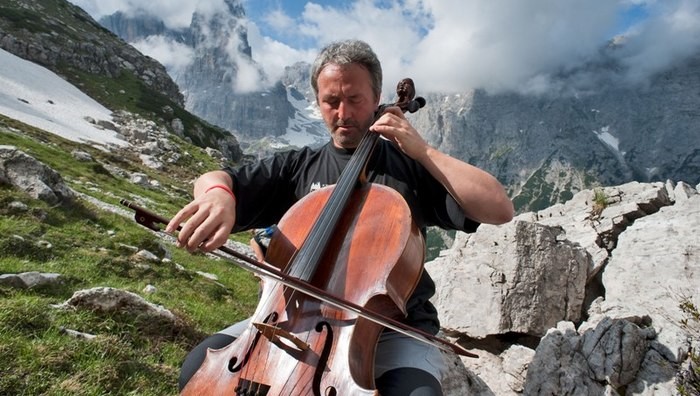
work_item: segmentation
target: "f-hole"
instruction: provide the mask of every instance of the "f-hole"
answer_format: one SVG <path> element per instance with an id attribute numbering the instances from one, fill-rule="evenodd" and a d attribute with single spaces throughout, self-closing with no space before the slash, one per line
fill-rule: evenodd
<path id="1" fill-rule="evenodd" d="M 321 379 L 327 364 L 333 342 L 333 330 L 330 324 L 324 320 L 315 325 L 315 330 L 320 333 L 324 331 L 324 329 L 328 332 L 328 336 L 325 338 L 325 342 L 320 355 L 319 361 L 314 374 L 313 381 L 313 389 L 315 396 L 332 396 L 337 396 L 337 388 L 330 386 L 326 388 L 324 394 L 322 395 L 320 390 L 321 384 Z"/>

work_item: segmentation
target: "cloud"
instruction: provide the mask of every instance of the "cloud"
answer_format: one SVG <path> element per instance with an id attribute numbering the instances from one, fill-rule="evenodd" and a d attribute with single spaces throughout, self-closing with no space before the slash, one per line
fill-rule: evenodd
<path id="1" fill-rule="evenodd" d="M 341 8 L 328 7 L 313 3 L 307 3 L 294 28 L 289 34 L 296 34 L 312 41 L 316 45 L 303 55 L 308 55 L 308 62 L 312 61 L 319 48 L 333 41 L 351 38 L 361 39 L 369 43 L 381 59 L 385 77 L 385 89 L 393 90 L 399 79 L 404 77 L 407 64 L 410 60 L 412 51 L 419 43 L 422 27 L 416 23 L 418 16 L 412 14 L 410 10 L 406 10 L 399 2 L 386 6 L 377 6 L 373 0 L 359 0 Z"/>
<path id="2" fill-rule="evenodd" d="M 177 29 L 190 26 L 192 15 L 196 12 L 206 19 L 219 18 L 224 14 L 220 12 L 228 9 L 224 0 L 150 0 L 146 2 L 133 0 L 88 0 L 72 0 L 78 5 L 85 8 L 95 19 L 119 11 L 123 12 L 129 15 L 138 15 L 145 14 L 161 18 L 168 27 Z M 222 47 L 237 67 L 230 73 L 235 73 L 237 77 L 233 83 L 232 89 L 240 93 L 250 92 L 262 89 L 265 82 L 258 65 L 239 52 L 239 48 L 243 47 L 238 34 L 238 29 L 245 28 L 247 21 L 239 21 L 235 24 L 228 24 L 222 18 L 216 26 L 227 28 L 235 28 L 229 35 L 220 35 L 210 31 L 205 23 L 199 38 L 204 46 Z M 192 62 L 195 52 L 192 48 L 168 38 L 160 36 L 150 36 L 142 40 L 132 43 L 139 51 L 156 59 L 166 67 L 169 73 L 176 78 Z"/>
<path id="3" fill-rule="evenodd" d="M 299 61 L 311 61 L 319 48 L 331 41 L 357 37 L 371 44 L 382 61 L 385 75 L 385 92 L 393 89 L 396 81 L 407 76 L 413 77 L 419 90 L 449 92 L 483 88 L 493 92 L 513 90 L 531 92 L 543 92 L 550 88 L 558 75 L 569 75 L 573 85 L 596 84 L 595 76 L 584 66 L 596 61 L 614 33 L 625 33 L 624 47 L 610 53 L 623 64 L 626 74 L 617 77 L 638 83 L 700 49 L 700 0 L 535 0 L 523 1 L 501 0 L 399 0 L 390 2 L 378 0 L 356 0 L 329 4 L 329 0 L 308 1 L 299 15 L 287 15 L 279 3 L 263 16 L 248 22 L 248 31 L 254 59 L 273 81 L 283 73 L 284 67 Z M 108 14 L 117 9 L 142 9 L 164 18 L 170 27 L 186 26 L 193 11 L 204 2 L 211 10 L 223 6 L 223 1 L 183 0 L 73 0 L 94 15 Z M 244 7 L 263 7 L 258 0 L 244 0 Z M 620 18 L 631 10 L 643 10 L 633 19 Z M 632 24 L 625 32 L 615 32 L 621 21 Z"/>
<path id="4" fill-rule="evenodd" d="M 168 69 L 170 74 L 174 76 L 179 74 L 183 70 L 192 63 L 194 52 L 192 48 L 186 45 L 161 36 L 150 36 L 145 39 L 132 43 L 130 43 L 142 53 L 156 59 Z"/>
<path id="5" fill-rule="evenodd" d="M 255 62 L 262 66 L 269 82 L 274 82 L 279 80 L 283 75 L 285 67 L 301 61 L 311 63 L 316 55 L 316 50 L 312 49 L 306 50 L 293 48 L 288 45 L 261 34 L 256 24 L 252 22 L 248 24 L 248 41 L 252 49 L 252 57 Z"/>
<path id="6" fill-rule="evenodd" d="M 385 72 L 385 92 L 404 76 L 412 76 L 420 89 L 445 92 L 482 88 L 494 92 L 511 90 L 541 93 L 552 87 L 554 76 L 571 73 L 571 83 L 583 86 L 600 83 L 584 66 L 598 59 L 601 51 L 608 43 L 621 15 L 632 7 L 643 7 L 648 15 L 640 22 L 627 31 L 625 50 L 613 53 L 626 68 L 625 78 L 631 81 L 641 81 L 672 64 L 677 60 L 697 52 L 700 44 L 699 0 L 587 0 L 532 0 L 525 2 L 506 0 L 407 0 L 396 2 L 358 0 L 341 7 L 324 6 L 309 2 L 295 24 L 288 23 L 290 16 L 277 15 L 275 20 L 285 20 L 279 27 L 289 27 L 285 37 L 299 36 L 313 41 L 318 49 L 329 41 L 346 38 L 358 38 L 370 42 L 382 61 Z"/>
<path id="7" fill-rule="evenodd" d="M 330 41 L 348 38 L 357 38 L 367 41 L 375 50 L 381 59 L 385 74 L 385 91 L 392 90 L 398 80 L 407 76 L 413 77 L 419 88 L 432 91 L 462 91 L 472 88 L 485 88 L 493 91 L 523 88 L 544 81 L 543 75 L 578 65 L 595 55 L 608 38 L 605 34 L 614 23 L 619 4 L 609 0 L 591 0 L 584 2 L 573 0 L 534 0 L 526 2 L 515 2 L 508 0 L 492 0 L 488 2 L 475 0 L 406 0 L 399 2 L 379 2 L 371 0 L 357 0 L 342 7 L 331 7 L 308 2 L 295 24 L 288 23 L 290 16 L 280 15 L 281 10 L 275 10 L 275 17 L 269 20 L 286 21 L 274 28 L 290 27 L 282 36 L 311 40 L 319 48 Z"/>
<path id="8" fill-rule="evenodd" d="M 516 89 L 542 74 L 547 74 L 579 65 L 597 52 L 606 39 L 603 34 L 614 21 L 616 8 L 614 2 L 607 0 L 588 0 L 584 2 L 573 0 L 533 0 L 526 2 L 514 2 L 506 0 L 492 0 L 488 2 L 470 1 L 433 1 L 426 2 L 435 20 L 435 26 L 421 41 L 417 48 L 411 68 L 415 75 L 426 79 L 430 77 L 433 85 L 438 91 L 449 91 L 453 87 L 479 87 L 494 91 Z"/>
<path id="9" fill-rule="evenodd" d="M 279 8 L 273 10 L 267 14 L 263 18 L 263 22 L 270 26 L 277 31 L 286 31 L 293 30 L 295 23 L 294 19 Z"/>
<path id="10" fill-rule="evenodd" d="M 161 18 L 167 27 L 175 29 L 189 26 L 192 15 L 200 1 L 186 0 L 150 0 L 146 1 L 138 0 L 68 0 L 72 3 L 81 7 L 95 19 L 121 11 L 129 15 L 141 13 L 146 13 Z M 223 4 L 223 0 L 212 0 L 212 3 L 218 5 Z M 208 6 L 211 2 L 203 1 L 201 6 Z"/>
<path id="11" fill-rule="evenodd" d="M 629 71 L 626 77 L 633 82 L 643 81 L 650 75 L 672 66 L 675 61 L 696 54 L 700 51 L 700 0 L 680 0 L 678 1 L 652 2 L 648 5 L 652 17 L 628 31 L 624 46 L 621 50 L 620 58 Z"/>
<path id="12" fill-rule="evenodd" d="M 396 81 L 410 75 L 419 87 L 433 91 L 462 91 L 477 87 L 495 91 L 525 88 L 531 79 L 542 80 L 540 76 L 578 65 L 595 55 L 608 38 L 604 34 L 614 22 L 618 5 L 611 0 L 534 0 L 526 2 L 515 2 L 508 0 L 479 1 L 475 0 L 408 0 L 389 4 L 368 0 L 358 0 L 343 8 L 326 7 L 308 2 L 294 31 L 314 39 L 318 46 L 337 39 L 360 38 L 371 44 L 382 61 L 385 72 L 385 90 L 392 89 Z"/>

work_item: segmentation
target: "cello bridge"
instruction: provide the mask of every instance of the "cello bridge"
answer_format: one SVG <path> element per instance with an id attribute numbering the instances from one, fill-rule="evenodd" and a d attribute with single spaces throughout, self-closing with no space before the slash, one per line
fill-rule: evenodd
<path id="1" fill-rule="evenodd" d="M 272 343 L 277 346 L 283 349 L 287 349 L 290 347 L 294 347 L 300 351 L 309 351 L 310 346 L 291 333 L 281 328 L 264 323 L 256 323 L 258 322 L 252 324 L 256 329 Z"/>

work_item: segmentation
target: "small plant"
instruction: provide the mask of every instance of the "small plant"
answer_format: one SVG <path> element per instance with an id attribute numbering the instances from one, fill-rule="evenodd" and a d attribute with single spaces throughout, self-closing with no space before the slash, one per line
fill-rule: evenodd
<path id="1" fill-rule="evenodd" d="M 608 205 L 608 197 L 602 189 L 594 189 L 593 208 L 593 213 L 594 217 L 599 217 L 602 212 Z"/>
<path id="2" fill-rule="evenodd" d="M 696 396 L 700 395 L 700 354 L 691 348 L 687 361 L 676 375 L 676 388 L 680 396 Z M 679 307 L 687 317 L 681 321 L 681 325 L 688 333 L 692 343 L 696 343 L 700 337 L 700 312 L 689 298 L 686 298 L 681 301 Z"/>

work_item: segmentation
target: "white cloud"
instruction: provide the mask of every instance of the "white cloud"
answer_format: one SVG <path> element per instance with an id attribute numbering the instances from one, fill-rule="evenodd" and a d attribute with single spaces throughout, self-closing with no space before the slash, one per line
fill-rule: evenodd
<path id="1" fill-rule="evenodd" d="M 327 0 L 306 3 L 301 15 L 286 15 L 278 5 L 265 16 L 248 24 L 249 38 L 254 58 L 274 81 L 283 71 L 284 67 L 300 60 L 311 61 L 319 48 L 331 41 L 348 38 L 359 38 L 370 43 L 381 59 L 385 74 L 385 91 L 393 88 L 396 81 L 407 76 L 413 77 L 420 91 L 463 91 L 478 87 L 494 90 L 516 90 L 538 92 L 546 90 L 553 74 L 575 70 L 596 57 L 619 22 L 620 13 L 631 6 L 644 8 L 649 16 L 628 31 L 624 50 L 616 52 L 628 70 L 627 77 L 637 82 L 672 64 L 678 59 L 697 52 L 700 47 L 700 0 L 533 0 L 523 1 L 501 0 L 400 0 L 391 2 L 376 0 L 355 0 L 336 7 L 325 5 Z M 151 0 L 147 2 L 132 0 L 73 0 L 93 14 L 104 15 L 119 9 L 143 9 L 167 19 L 169 26 L 185 26 L 197 4 L 205 3 L 213 9 L 222 5 L 223 0 Z M 257 25 L 268 27 L 275 32 L 277 39 L 261 35 Z M 261 6 L 255 0 L 245 0 L 245 7 Z M 592 76 L 582 73 L 580 83 Z"/>
<path id="2" fill-rule="evenodd" d="M 385 77 L 385 92 L 392 92 L 399 79 L 406 77 L 410 65 L 413 61 L 414 51 L 421 39 L 422 26 L 416 23 L 419 18 L 399 3 L 395 3 L 388 7 L 377 7 L 372 0 L 357 0 L 345 9 L 324 7 L 311 3 L 307 4 L 301 16 L 301 22 L 297 28 L 303 34 L 314 39 L 320 47 L 333 41 L 351 38 L 361 39 L 370 44 L 381 60 Z"/>
<path id="3" fill-rule="evenodd" d="M 280 9 L 275 9 L 263 17 L 263 21 L 277 31 L 288 31 L 293 29 L 295 25 L 294 19 L 285 13 Z"/>
<path id="4" fill-rule="evenodd" d="M 167 68 L 172 75 L 177 75 L 186 67 L 193 62 L 193 49 L 186 45 L 161 36 L 150 36 L 144 39 L 131 44 L 142 53 L 156 59 Z"/>
<path id="5" fill-rule="evenodd" d="M 700 0 L 677 0 L 679 1 L 654 2 L 649 5 L 652 17 L 630 31 L 621 55 L 624 63 L 629 69 L 628 78 L 635 82 L 644 80 L 650 75 L 665 69 L 672 65 L 674 61 L 698 53 L 700 47 Z"/>
<path id="6" fill-rule="evenodd" d="M 189 26 L 192 15 L 196 8 L 199 1 L 194 0 L 150 0 L 146 1 L 138 0 L 69 0 L 70 2 L 79 6 L 88 12 L 95 19 L 121 11 L 129 15 L 133 13 L 145 13 L 156 16 L 162 19 L 168 28 L 180 28 Z M 212 0 L 213 3 L 222 4 L 223 0 Z M 211 2 L 206 1 L 202 1 L 204 7 Z"/>
<path id="7" fill-rule="evenodd" d="M 488 2 L 470 1 L 432 1 L 426 2 L 435 19 L 435 27 L 425 36 L 416 50 L 416 57 L 412 67 L 413 73 L 421 78 L 429 78 L 436 89 L 449 91 L 452 87 L 481 87 L 493 90 L 518 88 L 537 75 L 577 65 L 595 53 L 605 41 L 603 34 L 614 20 L 615 4 L 608 0 L 569 1 L 555 0 L 534 0 L 526 2 L 514 2 L 506 0 L 492 0 Z"/>
<path id="8" fill-rule="evenodd" d="M 316 53 L 316 49 L 306 50 L 302 50 L 293 48 L 283 43 L 261 35 L 257 25 L 251 22 L 248 26 L 248 40 L 252 50 L 252 56 L 255 61 L 264 68 L 269 81 L 277 81 L 282 77 L 285 67 L 299 61 L 312 62 Z"/>
<path id="9" fill-rule="evenodd" d="M 510 89 L 524 89 L 532 78 L 542 82 L 542 75 L 579 64 L 597 52 L 607 39 L 604 34 L 615 21 L 618 4 L 609 0 L 591 0 L 584 2 L 573 0 L 535 0 L 524 2 L 505 0 L 480 1 L 474 0 L 408 0 L 390 3 L 367 0 L 357 0 L 341 8 L 325 6 L 309 2 L 295 24 L 284 34 L 288 37 L 298 36 L 314 41 L 317 48 L 331 41 L 348 38 L 358 38 L 366 41 L 375 49 L 383 64 L 385 75 L 385 91 L 392 90 L 398 80 L 407 76 L 413 77 L 420 90 L 461 91 L 474 87 L 483 87 L 491 90 Z M 275 10 L 276 20 L 288 20 L 282 16 Z M 280 26 L 291 26 L 286 22 Z"/>

